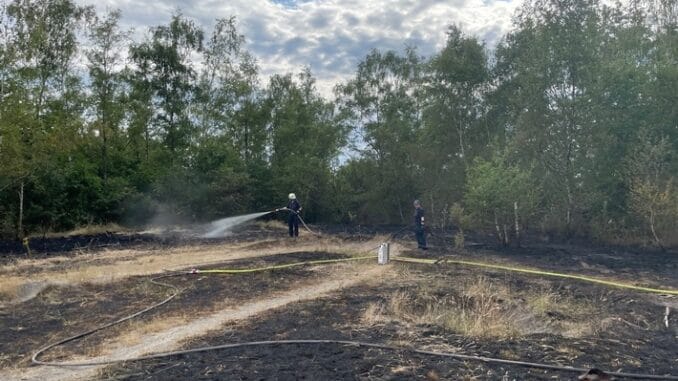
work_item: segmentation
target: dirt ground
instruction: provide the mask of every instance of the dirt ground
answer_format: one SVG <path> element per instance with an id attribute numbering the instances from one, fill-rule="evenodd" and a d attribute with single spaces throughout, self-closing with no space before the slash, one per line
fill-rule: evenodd
<path id="1" fill-rule="evenodd" d="M 678 298 L 617 289 L 578 281 L 473 268 L 443 263 L 437 265 L 396 263 L 377 267 L 372 260 L 337 264 L 306 266 L 243 274 L 186 274 L 166 279 L 181 290 L 172 302 L 130 321 L 47 352 L 43 360 L 67 361 L 106 357 L 112 349 L 139 346 L 147 340 L 197 320 L 226 315 L 251 302 L 271 301 L 250 314 L 234 319 L 222 319 L 160 350 L 183 349 L 248 341 L 294 339 L 332 339 L 361 341 L 429 350 L 624 372 L 678 375 Z M 10 281 L 37 289 L 23 301 L 7 294 L 0 299 L 0 379 L 14 379 L 207 380 L 330 379 L 363 380 L 457 379 L 482 380 L 576 380 L 576 374 L 421 355 L 405 351 L 391 351 L 333 344 L 259 346 L 197 353 L 155 360 L 137 361 L 50 377 L 55 368 L 31 366 L 30 355 L 42 346 L 133 313 L 168 296 L 172 290 L 148 283 L 150 276 L 165 273 L 164 260 L 174 264 L 171 270 L 190 269 L 189 263 L 209 263 L 201 268 L 250 268 L 310 260 L 346 258 L 367 252 L 377 254 L 374 244 L 389 238 L 379 231 L 335 231 L 320 239 L 309 235 L 292 242 L 284 238 L 283 229 L 258 226 L 220 240 L 148 238 L 103 247 L 61 251 L 61 240 L 30 259 L 9 250 L 1 255 L 0 272 L 9 291 Z M 392 255 L 475 260 L 553 270 L 661 288 L 678 289 L 678 254 L 635 249 L 535 243 L 508 250 L 495 248 L 488 241 L 469 245 L 464 251 L 450 248 L 451 237 L 433 237 L 429 252 L 412 251 L 412 239 L 404 232 L 395 238 Z M 91 276 L 92 268 L 125 268 L 115 277 Z M 151 258 L 142 272 L 130 268 L 128 262 Z M 312 291 L 334 280 L 344 280 L 343 285 L 328 287 L 316 296 Z M 73 276 L 62 276 L 60 284 L 44 280 L 71 271 Z"/>

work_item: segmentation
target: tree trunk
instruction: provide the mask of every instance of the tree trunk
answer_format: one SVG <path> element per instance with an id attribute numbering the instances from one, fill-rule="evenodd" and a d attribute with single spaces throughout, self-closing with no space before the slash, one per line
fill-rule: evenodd
<path id="1" fill-rule="evenodd" d="M 150 140 L 149 122 L 150 121 L 146 120 L 144 128 L 145 140 L 145 150 L 146 162 L 150 161 L 149 160 Z"/>
<path id="2" fill-rule="evenodd" d="M 520 247 L 520 229 L 519 220 L 518 209 L 518 205 L 517 201 L 515 202 L 514 203 L 514 221 L 515 225 L 516 243 L 517 246 Z"/>
<path id="3" fill-rule="evenodd" d="M 572 218 L 572 210 L 573 200 L 571 188 L 569 183 L 569 179 L 568 178 L 566 185 L 567 198 L 566 217 L 566 229 L 568 234 L 570 234 Z"/>
<path id="4" fill-rule="evenodd" d="M 502 235 L 498 220 L 498 218 L 496 210 L 495 209 L 494 215 L 495 229 L 496 227 L 497 236 L 500 242 L 501 243 L 503 244 L 504 243 L 504 239 Z"/>
<path id="5" fill-rule="evenodd" d="M 24 180 L 22 179 L 21 181 L 19 195 L 19 209 L 18 228 L 17 232 L 18 234 L 18 238 L 21 239 L 24 237 L 23 230 L 23 219 L 24 197 Z"/>
<path id="6" fill-rule="evenodd" d="M 464 165 L 464 168 L 466 168 L 467 164 L 464 146 L 464 135 L 462 118 L 461 111 L 460 109 L 459 114 L 459 124 L 458 129 L 459 139 L 460 149 L 460 153 L 462 157 L 462 161 Z"/>
<path id="7" fill-rule="evenodd" d="M 107 149 L 108 151 L 107 143 L 108 145 L 106 130 L 106 122 L 104 122 L 101 129 L 102 137 L 102 156 L 103 178 L 103 188 L 105 192 L 107 190 L 108 168 L 108 154 Z"/>
<path id="8" fill-rule="evenodd" d="M 400 214 L 401 222 L 405 223 L 405 219 L 401 202 L 398 199 L 397 203 L 398 203 L 399 216 Z"/>
<path id="9" fill-rule="evenodd" d="M 653 209 L 651 207 L 650 214 L 650 219 L 649 217 L 650 227 L 651 231 L 656 243 L 660 248 L 662 251 L 666 251 L 660 240 L 656 232 L 655 226 L 654 219 L 655 214 Z"/>
<path id="10" fill-rule="evenodd" d="M 434 205 L 434 198 L 432 192 L 430 195 L 430 208 L 429 219 L 430 217 L 429 223 L 433 224 L 435 217 L 433 217 L 437 215 Z"/>

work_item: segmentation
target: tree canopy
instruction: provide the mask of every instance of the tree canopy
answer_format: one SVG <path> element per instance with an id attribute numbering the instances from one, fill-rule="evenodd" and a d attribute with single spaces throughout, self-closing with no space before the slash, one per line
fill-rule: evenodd
<path id="1" fill-rule="evenodd" d="M 356 66 L 354 75 L 336 86 L 333 98 L 320 94 L 310 69 L 264 77 L 238 28 L 237 17 L 217 20 L 212 31 L 205 31 L 191 19 L 176 12 L 165 25 L 150 26 L 145 38 L 136 42 L 119 25 L 120 11 L 102 15 L 71 0 L 10 0 L 0 8 L 0 235 L 14 237 L 96 223 L 143 225 L 162 212 L 190 222 L 282 206 L 288 192 L 296 192 L 310 221 L 333 223 L 410 224 L 412 199 L 421 199 L 434 226 L 446 226 L 463 216 L 477 228 L 495 232 L 503 243 L 520 234 L 518 226 L 547 234 L 582 235 L 612 242 L 652 242 L 661 247 L 678 244 L 678 110 L 678 6 L 672 1 L 648 2 L 637 0 L 610 6 L 595 0 L 527 0 L 515 15 L 513 29 L 493 48 L 455 26 L 448 27 L 445 46 L 426 58 L 413 45 L 398 51 L 371 50 Z"/>

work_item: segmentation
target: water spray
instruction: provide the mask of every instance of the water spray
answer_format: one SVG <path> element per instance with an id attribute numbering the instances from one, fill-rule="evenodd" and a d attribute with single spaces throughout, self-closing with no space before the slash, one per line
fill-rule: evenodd
<path id="1" fill-rule="evenodd" d="M 207 224 L 208 231 L 200 236 L 203 238 L 219 238 L 228 235 L 233 228 L 267 214 L 273 213 L 273 211 L 269 211 L 265 212 L 262 212 L 236 216 L 219 219 Z"/>
<path id="2" fill-rule="evenodd" d="M 319 236 L 320 234 L 310 229 L 300 215 L 300 214 L 286 207 L 275 209 L 276 210 L 229 217 L 213 221 L 205 225 L 203 229 L 207 231 L 207 232 L 199 236 L 202 238 L 220 238 L 229 235 L 232 229 L 238 226 L 265 215 L 281 211 L 286 211 L 297 215 L 304 228 L 312 234 Z"/>

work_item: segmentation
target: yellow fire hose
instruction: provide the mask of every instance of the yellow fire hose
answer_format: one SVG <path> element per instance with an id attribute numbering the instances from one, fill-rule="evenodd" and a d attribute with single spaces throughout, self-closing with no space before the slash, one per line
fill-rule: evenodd
<path id="1" fill-rule="evenodd" d="M 473 266 L 499 270 L 538 275 L 571 279 L 600 284 L 612 287 L 622 288 L 651 293 L 667 295 L 678 295 L 678 290 L 666 289 L 659 289 L 648 287 L 639 286 L 618 282 L 605 280 L 587 276 L 567 274 L 563 273 L 526 268 L 470 261 L 446 259 L 443 259 L 444 263 L 448 263 L 469 266 Z M 403 257 L 395 257 L 391 260 L 402 262 L 430 264 L 436 264 L 440 261 L 430 259 Z"/>
<path id="2" fill-rule="evenodd" d="M 374 255 L 369 256 L 366 256 L 325 260 L 318 260 L 299 262 L 255 268 L 235 269 L 208 269 L 202 270 L 198 269 L 194 269 L 189 273 L 196 274 L 217 274 L 221 273 L 228 274 L 249 273 L 288 268 L 301 266 L 321 264 L 325 264 L 371 259 L 375 259 Z"/>
<path id="3" fill-rule="evenodd" d="M 377 348 L 386 350 L 405 351 L 427 355 L 438 356 L 495 363 L 572 372 L 580 372 L 586 369 L 538 363 L 515 361 L 503 359 L 441 352 L 427 351 L 419 349 L 353 341 L 331 340 L 288 340 L 253 342 L 231 344 L 160 353 L 119 360 L 72 362 L 43 361 L 38 359 L 42 354 L 51 349 L 129 320 L 167 303 L 179 293 L 178 288 L 172 285 L 158 282 L 158 279 L 191 274 L 236 274 L 260 272 L 308 265 L 325 264 L 372 259 L 377 259 L 374 255 L 365 256 L 337 259 L 305 261 L 264 267 L 239 269 L 196 269 L 163 275 L 152 279 L 153 283 L 173 289 L 174 293 L 163 301 L 133 314 L 104 325 L 45 346 L 33 354 L 32 359 L 33 364 L 65 367 L 78 366 L 108 365 L 118 363 L 170 357 L 184 354 L 239 347 L 264 345 L 307 344 L 335 344 Z M 532 269 L 460 260 L 444 260 L 448 263 L 523 273 L 580 280 L 609 286 L 659 294 L 678 295 L 678 290 L 666 290 L 644 287 L 609 281 L 583 276 Z M 668 375 L 657 375 L 609 372 L 609 374 L 618 377 L 669 380 L 678 380 L 678 376 Z M 436 264 L 440 262 L 432 259 L 428 259 L 404 257 L 394 257 L 393 261 L 409 263 Z"/>
<path id="4" fill-rule="evenodd" d="M 470 261 L 445 259 L 443 263 L 480 267 L 484 268 L 537 275 L 570 279 L 605 285 L 607 286 L 651 293 L 666 295 L 678 295 L 678 290 L 664 289 L 660 289 L 629 284 L 595 278 L 587 276 L 577 275 L 534 269 Z M 371 259 L 375 259 L 374 255 L 337 259 L 307 261 L 255 268 L 235 269 L 194 269 L 189 273 L 198 274 L 229 274 L 250 273 L 295 267 L 303 266 L 335 263 Z M 442 262 L 437 260 L 421 258 L 403 257 L 392 257 L 393 261 L 409 263 L 437 264 Z"/>

